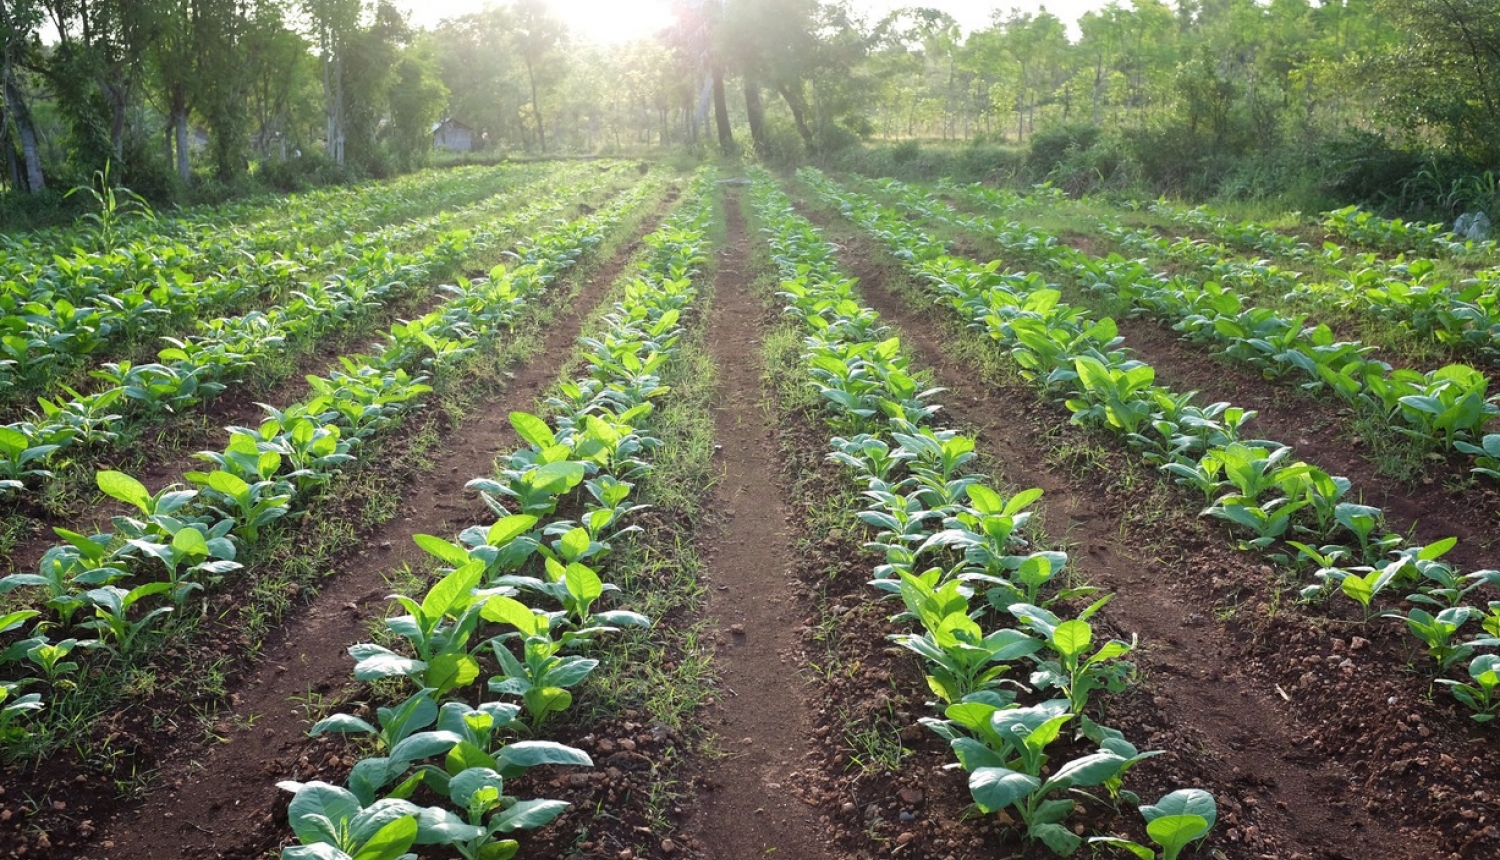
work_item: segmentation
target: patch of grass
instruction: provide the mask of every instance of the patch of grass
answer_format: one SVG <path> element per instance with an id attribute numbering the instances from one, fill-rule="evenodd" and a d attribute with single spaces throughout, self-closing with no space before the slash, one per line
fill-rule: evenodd
<path id="1" fill-rule="evenodd" d="M 846 708 L 839 708 L 838 720 L 842 725 L 842 736 L 848 752 L 850 766 L 868 774 L 893 774 L 899 771 L 903 761 L 912 753 L 901 743 L 901 732 L 906 723 L 898 715 L 894 703 L 888 700 L 880 707 L 875 708 L 869 716 L 859 715 Z"/>
<path id="2" fill-rule="evenodd" d="M 1379 473 L 1395 479 L 1409 486 L 1414 485 L 1424 477 L 1429 467 L 1429 458 L 1441 459 L 1441 455 L 1436 453 L 1432 444 L 1397 431 L 1385 416 L 1363 410 L 1351 421 L 1350 430 L 1368 448 L 1365 455 Z"/>

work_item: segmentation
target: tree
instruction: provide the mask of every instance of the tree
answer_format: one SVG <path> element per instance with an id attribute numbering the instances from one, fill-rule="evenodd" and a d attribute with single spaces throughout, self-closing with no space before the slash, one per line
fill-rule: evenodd
<path id="1" fill-rule="evenodd" d="M 517 0 L 513 9 L 514 35 L 516 47 L 524 65 L 531 97 L 531 109 L 534 120 L 539 150 L 545 153 L 547 149 L 544 121 L 539 98 L 539 78 L 543 79 L 549 89 L 558 83 L 567 70 L 564 51 L 567 31 L 565 26 L 550 10 L 544 0 Z"/>
<path id="2" fill-rule="evenodd" d="M 361 0 L 301 0 L 302 8 L 310 23 L 313 38 L 320 51 L 325 105 L 327 154 L 336 163 L 342 165 L 345 160 L 345 99 L 343 67 L 348 44 L 354 35 L 360 19 Z"/>
<path id="3" fill-rule="evenodd" d="M 248 18 L 241 42 L 247 116 L 254 129 L 255 148 L 262 158 L 269 158 L 272 141 L 280 141 L 284 158 L 288 139 L 299 139 L 301 131 L 298 120 L 299 114 L 309 109 L 316 110 L 316 98 L 308 98 L 307 89 L 316 87 L 317 65 L 306 40 L 288 28 L 283 9 L 275 2 L 261 2 Z"/>
<path id="4" fill-rule="evenodd" d="M 491 6 L 480 12 L 443 21 L 431 35 L 432 51 L 437 59 L 439 75 L 450 93 L 450 114 L 477 128 L 488 131 L 494 141 L 506 138 L 520 114 L 525 95 L 520 66 L 509 52 L 496 48 L 511 43 L 511 10 L 506 6 Z"/>
<path id="5" fill-rule="evenodd" d="M 244 173 L 247 163 L 245 151 L 248 126 L 245 99 L 247 80 L 241 40 L 248 26 L 243 5 L 239 0 L 194 0 L 193 35 L 196 79 L 194 85 L 195 108 L 207 126 L 215 175 L 222 181 L 230 181 Z"/>
<path id="6" fill-rule="evenodd" d="M 725 47 L 723 43 L 724 16 L 724 0 L 678 0 L 673 4 L 674 24 L 663 36 L 696 81 L 707 81 L 711 94 L 720 149 L 726 155 L 733 154 L 735 147 L 729 118 L 725 82 Z"/>
<path id="7" fill-rule="evenodd" d="M 25 175 L 17 173 L 16 178 L 23 180 L 25 190 L 34 193 L 44 190 L 46 185 L 41 163 L 36 130 L 25 95 L 19 80 L 19 68 L 41 21 L 40 8 L 27 2 L 0 2 L 0 98 L 0 122 L 0 130 L 8 161 L 12 158 L 11 128 L 19 139 Z"/>
<path id="8" fill-rule="evenodd" d="M 1490 0 L 1381 0 L 1380 10 L 1403 36 L 1376 64 L 1387 86 L 1381 114 L 1392 123 L 1413 130 L 1429 125 L 1442 133 L 1451 147 L 1486 165 L 1500 165 L 1500 7 Z"/>
<path id="9" fill-rule="evenodd" d="M 423 165 L 431 148 L 433 123 L 442 117 L 447 104 L 448 90 L 437 76 L 432 59 L 414 48 L 403 53 L 395 68 L 395 81 L 390 94 L 390 144 L 401 170 L 412 170 Z"/>
<path id="10" fill-rule="evenodd" d="M 190 179 L 189 128 L 190 91 L 197 76 L 195 67 L 196 55 L 194 35 L 195 4 L 190 0 L 159 0 L 153 33 L 145 52 L 149 83 L 160 100 L 159 105 L 167 120 L 167 151 L 170 158 L 175 150 L 175 165 L 180 179 L 185 182 Z"/>

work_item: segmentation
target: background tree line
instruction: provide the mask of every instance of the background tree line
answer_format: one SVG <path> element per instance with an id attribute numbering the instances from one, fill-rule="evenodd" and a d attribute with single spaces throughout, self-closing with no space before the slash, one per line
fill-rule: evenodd
<path id="1" fill-rule="evenodd" d="M 450 116 L 473 128 L 480 146 L 492 154 L 636 152 L 651 148 L 744 150 L 764 159 L 790 162 L 814 158 L 885 170 L 1017 172 L 1083 189 L 1114 186 L 1202 195 L 1320 195 L 1459 209 L 1488 194 L 1493 206 L 1500 149 L 1500 3 L 1490 0 L 1127 0 L 1084 15 L 1074 36 L 1050 13 L 997 12 L 989 26 L 967 33 L 943 11 L 916 6 L 871 18 L 854 3 L 819 0 L 676 0 L 673 24 L 652 38 L 612 47 L 575 40 L 546 0 L 509 0 L 419 31 L 387 0 L 0 0 L 0 177 L 10 197 L 73 186 L 109 162 L 123 181 L 156 200 L 189 190 L 211 198 L 256 180 L 283 187 L 412 169 L 428 160 L 433 123 Z M 860 146 L 870 140 L 948 140 L 953 146 Z"/>

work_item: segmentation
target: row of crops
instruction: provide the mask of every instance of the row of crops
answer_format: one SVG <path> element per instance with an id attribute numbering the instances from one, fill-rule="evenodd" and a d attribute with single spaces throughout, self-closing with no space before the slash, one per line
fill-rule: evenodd
<path id="1" fill-rule="evenodd" d="M 539 230 L 515 247 L 513 265 L 496 267 L 489 276 L 444 287 L 438 307 L 414 319 L 393 324 L 372 353 L 344 355 L 335 371 L 309 377 L 310 394 L 300 401 L 265 407 L 266 418 L 256 427 L 230 427 L 226 446 L 197 455 L 207 468 L 184 473 L 180 482 L 153 489 L 121 471 L 102 470 L 94 477 L 99 491 L 129 512 L 111 518 L 111 531 L 97 531 L 85 522 L 53 527 L 62 542 L 44 551 L 35 572 L 13 573 L 0 580 L 0 593 L 19 606 L 0 617 L 0 630 L 14 638 L 1 653 L 0 739 L 14 749 L 44 748 L 56 738 L 34 737 L 24 718 L 46 707 L 71 715 L 74 696 L 96 708 L 103 697 L 78 679 L 99 675 L 100 668 L 140 660 L 160 641 L 159 631 L 168 615 L 192 611 L 203 590 L 221 588 L 242 572 L 237 557 L 267 537 L 267 529 L 282 518 L 299 516 L 319 499 L 335 473 L 359 461 L 361 449 L 396 426 L 405 414 L 421 408 L 434 383 L 452 375 L 473 352 L 491 347 L 559 276 L 662 191 L 662 179 L 648 178 L 587 216 Z M 516 222 L 509 213 L 495 215 L 460 234 L 461 252 L 453 250 L 451 238 L 431 246 L 434 259 L 480 258 L 499 243 L 513 241 Z"/>
<path id="2" fill-rule="evenodd" d="M 0 448 L 6 455 L 0 480 L 0 492 L 14 496 L 41 490 L 51 476 L 48 463 L 78 446 L 106 452 L 126 431 L 181 415 L 215 397 L 256 370 L 286 354 L 309 351 L 325 340 L 365 321 L 391 303 L 425 293 L 425 286 L 455 271 L 465 260 L 480 258 L 510 244 L 531 227 L 591 187 L 598 180 L 577 169 L 551 172 L 477 204 L 381 232 L 425 237 L 428 243 L 412 253 L 399 250 L 403 243 L 388 234 L 346 261 L 348 267 L 326 278 L 297 285 L 284 303 L 264 306 L 240 315 L 196 320 L 196 333 L 181 337 L 163 336 L 168 345 L 156 352 L 155 362 L 103 361 L 88 373 L 94 382 L 87 394 L 63 385 L 61 395 L 39 398 L 39 414 L 0 428 Z M 471 226 L 433 231 L 434 222 L 471 221 Z M 393 335 L 420 339 L 423 329 L 408 327 Z M 62 341 L 50 357 L 57 362 L 72 339 Z M 138 320 L 121 324 L 140 335 Z M 538 193 L 543 186 L 551 186 L 551 194 Z"/>
<path id="3" fill-rule="evenodd" d="M 497 475 L 472 481 L 498 519 L 463 531 L 457 541 L 418 535 L 417 542 L 440 563 L 440 580 L 424 595 L 395 595 L 403 613 L 385 622 L 395 641 L 351 647 L 358 680 L 403 679 L 416 690 L 370 719 L 345 713 L 326 717 L 311 732 L 363 736 L 374 752 L 355 763 L 344 786 L 319 781 L 281 784 L 294 795 L 288 816 L 301 845 L 287 850 L 288 857 L 395 856 L 418 845 L 447 845 L 464 857 L 505 857 L 517 851 L 516 832 L 546 824 L 565 809 L 563 801 L 510 795 L 506 783 L 536 765 L 589 766 L 586 752 L 542 739 L 550 718 L 572 707 L 572 689 L 597 669 L 593 640 L 622 626 L 651 624 L 633 611 L 599 607 L 630 601 L 602 579 L 615 543 L 629 533 L 633 483 L 650 476 L 652 399 L 671 395 L 657 380 L 692 302 L 694 265 L 703 259 L 710 204 L 703 179 L 678 214 L 650 238 L 640 278 L 600 326 L 609 335 L 582 342 L 588 373 L 548 403 L 551 419 L 513 412 L 510 424 L 527 446 L 499 461 Z M 898 644 L 920 656 L 938 711 L 923 722 L 950 745 L 981 811 L 1010 813 L 1023 836 L 1070 855 L 1086 843 L 1073 812 L 1086 792 L 1102 792 L 1109 802 L 1141 803 L 1124 783 L 1127 771 L 1160 752 L 1138 750 L 1123 734 L 1090 718 L 1102 697 L 1123 691 L 1133 676 L 1130 641 L 1100 640 L 1091 619 L 1109 600 L 1101 597 L 1075 614 L 1066 605 L 1089 590 L 1065 589 L 1067 555 L 1036 548 L 1023 536 L 1038 490 L 1004 495 L 972 468 L 976 440 L 936 424 L 935 392 L 917 390 L 908 357 L 836 267 L 835 249 L 797 215 L 769 175 L 759 175 L 749 192 L 782 276 L 781 299 L 805 330 L 804 371 L 828 406 L 829 458 L 846 466 L 871 503 L 858 517 L 870 526 L 884 562 L 874 567 L 874 597 L 897 601 Z M 1148 846 L 1107 834 L 1088 840 L 1147 857 L 1175 857 L 1214 825 L 1217 807 L 1209 792 L 1185 787 L 1141 807 Z M 494 699 L 476 703 L 468 690 L 485 679 Z M 1019 665 L 1034 666 L 1028 685 L 1014 678 Z"/>
<path id="4" fill-rule="evenodd" d="M 1012 272 L 949 254 L 945 245 L 902 214 L 809 171 L 801 175 L 823 197 L 887 245 L 933 292 L 935 298 L 1008 350 L 1020 369 L 1050 398 L 1062 400 L 1076 422 L 1120 433 L 1127 445 L 1177 483 L 1202 494 L 1205 515 L 1221 519 L 1270 561 L 1286 561 L 1306 578 L 1302 596 L 1309 600 L 1348 599 L 1364 619 L 1387 618 L 1407 630 L 1428 653 L 1427 670 L 1482 722 L 1500 713 L 1500 600 L 1494 600 L 1500 572 L 1492 569 L 1466 571 L 1442 559 L 1458 544 L 1452 536 L 1420 545 L 1385 528 L 1383 510 L 1357 501 L 1363 495 L 1350 481 L 1297 458 L 1291 446 L 1251 435 L 1254 412 L 1238 404 L 1195 404 L 1193 394 L 1157 386 L 1155 370 L 1125 349 L 1112 319 L 1094 320 L 1084 310 L 1061 301 L 1061 294 L 1032 272 Z M 902 198 L 904 205 L 928 212 L 927 196 L 913 190 Z M 1073 258 L 1078 252 L 1052 244 L 1058 258 Z"/>
<path id="5" fill-rule="evenodd" d="M 1356 409 L 1435 450 L 1451 450 L 1472 458 L 1475 471 L 1493 478 L 1500 437 L 1483 431 L 1500 410 L 1483 369 L 1456 362 L 1428 371 L 1396 366 L 1373 355 L 1375 347 L 1353 340 L 1340 340 L 1326 323 L 1311 323 L 1307 314 L 1288 313 L 1253 303 L 1254 280 L 1276 276 L 1240 261 L 1240 276 L 1227 271 L 1236 261 L 1212 246 L 1189 242 L 1171 243 L 1140 230 L 1114 229 L 1109 233 L 1129 249 L 1146 251 L 1184 274 L 1171 274 L 1117 254 L 1098 258 L 1061 242 L 1057 235 L 1005 218 L 1021 199 L 977 190 L 960 193 L 982 214 L 969 216 L 899 183 L 884 186 L 904 207 L 937 224 L 958 228 L 989 240 L 1042 277 L 1073 279 L 1081 286 L 1125 304 L 1131 314 L 1149 316 L 1167 324 L 1191 342 L 1211 346 L 1219 354 L 1256 370 L 1264 378 L 1312 392 L 1327 391 Z M 1482 340 L 1491 351 L 1500 320 L 1450 309 L 1456 320 L 1449 331 L 1458 339 Z M 1339 291 L 1348 303 L 1371 300 L 1370 288 L 1303 285 L 1301 295 Z M 1470 289 L 1482 292 L 1490 311 L 1500 313 L 1499 289 L 1478 284 Z M 1433 318 L 1408 304 L 1406 313 L 1389 317 L 1422 329 L 1418 321 Z M 1430 304 L 1452 294 L 1434 284 L 1423 293 Z M 1393 295 L 1392 282 L 1385 283 L 1386 297 Z M 1293 286 L 1289 277 L 1277 287 Z"/>
<path id="6" fill-rule="evenodd" d="M 942 715 L 922 721 L 950 744 L 977 806 L 984 813 L 1008 812 L 1022 834 L 1066 856 L 1084 843 L 1071 819 L 1082 789 L 1102 791 L 1113 803 L 1136 796 L 1124 787 L 1127 770 L 1160 751 L 1140 751 L 1118 731 L 1097 723 L 1086 712 L 1093 698 L 1123 691 L 1134 669 L 1125 659 L 1135 644 L 1117 639 L 1097 643 L 1089 620 L 1109 601 L 1106 595 L 1068 618 L 1062 601 L 1088 593 L 1064 588 L 1066 553 L 1035 549 L 1023 535 L 1038 489 L 1002 494 L 971 468 L 976 440 L 937 425 L 936 390 L 920 391 L 900 343 L 853 291 L 854 282 L 839 271 L 835 248 L 799 215 L 769 176 L 760 175 L 751 192 L 783 281 L 779 295 L 806 330 L 803 355 L 809 382 L 829 404 L 830 458 L 848 467 L 870 505 L 858 515 L 875 536 L 868 546 L 884 554 L 870 584 L 905 608 L 892 618 L 915 630 L 892 638 L 920 657 Z M 1202 789 L 1180 789 L 1140 808 L 1149 837 L 1169 858 L 1206 833 L 1217 819 L 1214 798 Z M 1091 838 L 1151 858 L 1154 850 L 1111 835 Z M 1013 671 L 1023 659 L 1035 666 L 1024 686 Z"/>
<path id="7" fill-rule="evenodd" d="M 547 403 L 550 421 L 522 411 L 509 416 L 525 446 L 503 458 L 499 474 L 471 481 L 500 519 L 464 530 L 455 541 L 421 534 L 416 540 L 442 564 L 442 577 L 424 596 L 392 596 L 405 613 L 385 622 L 402 646 L 399 651 L 369 642 L 350 648 L 357 680 L 400 678 L 418 689 L 398 705 L 380 709 L 375 723 L 347 713 L 326 717 L 310 730 L 367 736 L 375 753 L 354 763 L 346 785 L 282 782 L 293 794 L 288 815 L 300 845 L 285 850 L 284 858 L 398 857 L 414 845 L 447 845 L 464 858 L 505 858 L 520 848 L 511 835 L 547 824 L 566 808 L 564 801 L 511 795 L 506 782 L 538 765 L 590 766 L 592 761 L 584 751 L 543 739 L 548 721 L 572 707 L 572 689 L 600 665 L 588 652 L 599 637 L 651 621 L 633 610 L 601 608 L 601 598 L 621 590 L 604 579 L 614 542 L 640 528 L 630 523 L 636 482 L 647 476 L 660 441 L 651 435 L 654 405 L 670 392 L 660 381 L 660 366 L 671 360 L 698 291 L 694 279 L 705 259 L 714 175 L 704 170 L 689 188 L 677 212 L 644 240 L 648 249 L 602 327 L 603 335 L 582 343 L 588 371 Z M 493 698 L 470 689 L 482 682 Z"/>
<path id="8" fill-rule="evenodd" d="M 1175 749 L 1145 749 L 1106 718 L 1130 707 L 1143 644 L 1108 618 L 1110 600 L 1037 525 L 1041 490 L 1003 484 L 983 472 L 980 440 L 951 426 L 910 350 L 863 298 L 832 244 L 784 190 L 801 189 L 884 248 L 933 304 L 985 339 L 1042 398 L 1115 440 L 1231 534 L 1232 545 L 1285 572 L 1305 603 L 1389 639 L 1408 637 L 1449 708 L 1487 724 L 1500 712 L 1500 571 L 1462 569 L 1453 537 L 1422 541 L 1393 527 L 1359 486 L 1256 431 L 1254 403 L 1212 402 L 1159 383 L 1157 370 L 1128 348 L 1114 320 L 1064 299 L 1061 281 L 1177 330 L 1189 343 L 1286 385 L 1323 393 L 1491 479 L 1500 451 L 1487 365 L 1401 366 L 1314 318 L 1318 307 L 1360 310 L 1489 362 L 1496 324 L 1461 310 L 1492 308 L 1489 273 L 1452 289 L 1418 261 L 1360 258 L 1381 280 L 1313 279 L 1196 239 L 1172 240 L 1108 217 L 1090 225 L 1139 258 L 1089 254 L 1021 218 L 1077 205 L 1054 195 L 833 178 L 808 168 L 791 181 L 754 169 L 743 200 L 779 282 L 771 304 L 801 338 L 793 374 L 817 396 L 821 453 L 857 501 L 868 599 L 888 615 L 890 644 L 914 659 L 929 701 L 919 723 L 943 745 L 976 810 L 1029 847 L 1065 856 L 1088 851 L 1172 860 L 1203 841 L 1220 818 L 1214 794 L 1189 782 L 1143 798 L 1137 767 Z M 14 420 L 0 429 L 0 503 L 20 509 L 81 468 L 113 517 L 72 514 L 32 568 L 0 577 L 0 745 L 10 757 L 39 761 L 125 701 L 111 686 L 129 666 L 159 659 L 185 633 L 173 621 L 207 613 L 212 598 L 244 583 L 293 522 L 324 512 L 342 475 L 380 466 L 370 456 L 559 297 L 567 276 L 659 206 L 669 180 L 612 166 L 563 164 L 458 172 L 300 198 L 275 211 L 255 205 L 36 236 L 6 247 L 6 392 Z M 678 395 L 662 380 L 700 314 L 722 212 L 719 176 L 707 167 L 685 182 L 579 340 L 569 374 L 539 406 L 507 414 L 518 443 L 467 485 L 489 514 L 453 535 L 412 534 L 425 558 L 348 657 L 373 706 L 336 706 L 309 720 L 311 737 L 341 736 L 353 758 L 279 785 L 288 801 L 282 856 L 291 860 L 393 860 L 419 852 L 502 860 L 570 808 L 550 790 L 596 762 L 564 732 L 623 630 L 657 627 L 614 569 L 642 532 L 642 494 L 664 449 L 659 421 Z M 307 376 L 306 385 L 160 483 L 105 467 L 147 427 L 171 425 L 219 398 L 244 398 L 260 366 L 316 348 L 377 320 L 378 342 Z M 1382 239 L 1397 227 L 1334 212 L 1326 229 L 1370 246 L 1398 244 L 1456 260 L 1483 260 L 1492 248 L 1425 228 Z M 1157 204 L 1163 218 L 1292 260 L 1313 254 L 1284 234 Z M 1399 285 L 1453 315 L 1391 310 Z M 1003 258 L 985 262 L 954 252 L 976 238 Z M 1347 252 L 1331 243 L 1319 255 L 1325 275 Z M 1259 299 L 1272 294 L 1314 310 L 1286 312 Z"/>

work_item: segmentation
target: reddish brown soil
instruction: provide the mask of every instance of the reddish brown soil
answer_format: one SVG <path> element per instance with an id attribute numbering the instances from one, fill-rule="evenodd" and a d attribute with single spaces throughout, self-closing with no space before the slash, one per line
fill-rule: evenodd
<path id="1" fill-rule="evenodd" d="M 722 630 L 719 653 L 722 696 L 703 716 L 723 750 L 723 759 L 704 764 L 705 792 L 690 831 L 709 857 L 726 860 L 772 855 L 790 860 L 810 860 L 829 856 L 816 815 L 796 794 L 811 732 L 811 691 L 797 668 L 802 664 L 798 631 L 802 616 L 797 599 L 783 488 L 779 485 L 770 419 L 761 406 L 764 399 L 760 353 L 762 306 L 749 290 L 754 273 L 749 257 L 750 238 L 736 198 L 728 200 L 728 236 L 719 262 L 714 311 L 706 338 L 719 372 L 714 428 L 721 476 L 708 503 L 719 521 L 717 532 L 704 539 L 712 596 L 708 610 Z"/>
<path id="2" fill-rule="evenodd" d="M 1494 797 L 1482 788 L 1500 775 L 1482 752 L 1487 737 L 1445 698 L 1428 701 L 1426 680 L 1405 671 L 1410 651 L 1400 627 L 1382 621 L 1365 627 L 1292 606 L 1275 571 L 1229 548 L 1218 529 L 1192 515 L 1198 505 L 1163 485 L 1107 440 L 1068 426 L 1066 411 L 1038 400 L 1027 386 L 1012 382 L 983 384 L 950 348 L 957 336 L 938 311 L 912 312 L 890 290 L 905 281 L 879 251 L 841 225 L 832 228 L 871 303 L 902 330 L 906 344 L 933 366 L 951 414 L 974 429 L 1012 487 L 1042 486 L 1048 533 L 1072 545 L 1072 557 L 1086 580 L 1117 594 L 1103 615 L 1118 632 L 1141 634 L 1144 681 L 1135 693 L 1110 702 L 1108 720 L 1144 747 L 1169 751 L 1132 772 L 1132 783 L 1145 796 L 1187 784 L 1208 788 L 1219 798 L 1222 823 L 1209 845 L 1233 858 L 1491 857 L 1499 847 Z M 927 819 L 912 856 L 973 856 L 985 841 L 973 824 L 954 825 L 964 788 L 928 774 L 948 753 L 925 738 L 892 784 L 926 781 Z M 899 798 L 871 811 L 856 803 L 843 825 L 846 838 L 868 846 L 869 813 L 895 812 Z M 864 685 L 863 696 L 890 695 L 891 682 L 879 677 Z M 934 792 L 958 797 L 934 808 Z M 857 599 L 857 583 L 850 581 L 849 600 Z M 874 827 L 877 839 L 896 831 Z"/>
<path id="3" fill-rule="evenodd" d="M 346 647 L 368 639 L 369 626 L 386 613 L 387 580 L 406 566 L 421 569 L 427 560 L 410 538 L 417 533 L 449 535 L 490 515 L 486 506 L 463 488 L 470 478 L 490 473 L 495 456 L 516 444 L 507 416 L 514 409 L 530 410 L 558 374 L 584 322 L 653 224 L 655 217 L 547 323 L 545 340 L 532 361 L 517 369 L 503 396 L 477 402 L 460 424 L 445 427 L 441 445 L 428 466 L 406 472 L 399 517 L 363 535 L 360 549 L 337 560 L 310 606 L 275 630 L 259 647 L 260 660 L 253 666 L 231 661 L 228 703 L 184 701 L 165 688 L 138 713 L 117 714 L 96 729 L 92 742 L 128 749 L 135 773 L 152 775 L 142 803 L 121 802 L 110 779 L 96 776 L 97 766 L 64 755 L 24 778 L 45 812 L 21 817 L 23 798 L 0 793 L 0 803 L 13 831 L 2 834 L 16 857 L 45 847 L 53 857 L 158 858 L 255 857 L 275 848 L 285 836 L 286 795 L 274 786 L 279 779 L 341 778 L 353 761 L 342 739 L 310 740 L 304 735 L 309 723 L 302 700 L 342 701 L 355 689 Z M 232 630 L 213 630 L 192 648 L 237 653 L 251 645 Z M 247 596 L 231 592 L 217 599 L 216 617 L 232 617 L 233 604 Z M 212 709 L 223 705 L 202 733 L 193 724 L 194 707 Z M 173 654 L 166 654 L 160 670 L 168 672 Z"/>

